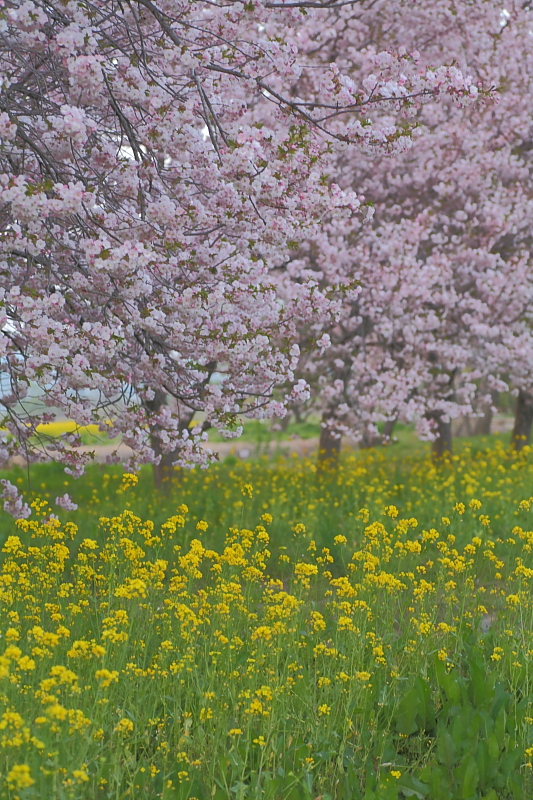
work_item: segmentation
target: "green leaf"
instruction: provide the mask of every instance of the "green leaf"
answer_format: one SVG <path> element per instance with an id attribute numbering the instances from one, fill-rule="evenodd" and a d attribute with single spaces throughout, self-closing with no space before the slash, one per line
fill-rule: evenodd
<path id="1" fill-rule="evenodd" d="M 491 761 L 489 753 L 489 748 L 486 740 L 483 739 L 478 742 L 475 759 L 478 767 L 479 773 L 480 788 L 484 790 L 489 780 L 491 772 Z"/>
<path id="2" fill-rule="evenodd" d="M 511 792 L 513 800 L 521 800 L 525 797 L 524 790 L 524 786 L 522 776 L 516 770 L 509 778 L 507 782 L 507 787 Z"/>
<path id="3" fill-rule="evenodd" d="M 499 757 L 501 749 L 496 735 L 493 731 L 488 739 L 488 745 L 489 757 L 493 760 L 497 760 Z"/>
<path id="4" fill-rule="evenodd" d="M 273 800 L 279 796 L 279 791 L 282 784 L 282 780 L 279 776 L 275 778 L 269 778 L 265 780 L 263 792 L 263 796 L 264 800 Z M 224 797 L 226 798 L 226 794 Z"/>
<path id="5" fill-rule="evenodd" d="M 396 730 L 402 735 L 407 736 L 415 733 L 418 729 L 418 725 L 416 721 L 420 706 L 420 700 L 417 692 L 414 687 L 406 693 L 400 702 L 394 716 L 395 720 Z"/>
<path id="6" fill-rule="evenodd" d="M 419 676 L 416 676 L 413 688 L 416 693 L 418 704 L 419 727 L 423 730 L 431 730 L 435 728 L 435 713 L 433 705 L 431 701 L 431 692 L 429 683 Z"/>
<path id="7" fill-rule="evenodd" d="M 505 745 L 506 714 L 505 708 L 501 707 L 499 712 L 495 720 L 494 733 L 496 737 L 500 749 L 503 749 Z"/>
<path id="8" fill-rule="evenodd" d="M 504 686 L 501 682 L 497 682 L 495 686 L 494 695 L 494 699 L 491 710 L 491 717 L 495 720 L 503 707 L 507 713 L 511 697 L 510 693 L 505 690 Z"/>
<path id="9" fill-rule="evenodd" d="M 481 662 L 476 659 L 471 659 L 468 664 L 471 679 L 469 686 L 469 695 L 474 706 L 479 707 L 485 704 L 492 694 L 494 685 L 494 676 L 487 676 L 486 666 Z"/>
<path id="10" fill-rule="evenodd" d="M 398 780 L 397 784 L 402 794 L 407 798 L 415 798 L 418 800 L 424 800 L 424 798 L 428 797 L 430 791 L 430 787 L 411 775 L 402 775 Z"/>
<path id="11" fill-rule="evenodd" d="M 456 747 L 459 753 L 463 752 L 468 741 L 467 736 L 467 730 L 471 715 L 471 712 L 469 708 L 464 708 L 454 714 L 451 729 L 451 734 Z"/>
<path id="12" fill-rule="evenodd" d="M 462 800 L 471 800 L 475 794 L 476 789 L 479 782 L 479 770 L 475 760 L 471 753 L 467 753 L 464 757 L 459 767 L 457 776 L 459 781 Z"/>
<path id="13" fill-rule="evenodd" d="M 457 749 L 450 733 L 446 729 L 443 732 L 439 734 L 437 741 L 437 755 L 441 764 L 450 772 L 453 770 L 457 760 Z"/>
<path id="14" fill-rule="evenodd" d="M 477 739 L 479 733 L 483 726 L 483 720 L 479 711 L 475 710 L 471 713 L 467 728 L 467 736 L 468 740 L 474 740 L 473 744 L 475 744 L 475 740 Z"/>
<path id="15" fill-rule="evenodd" d="M 389 774 L 382 777 L 376 791 L 376 800 L 399 800 L 399 791 L 397 781 L 394 777 Z"/>
<path id="16" fill-rule="evenodd" d="M 430 800 L 452 800 L 453 793 L 450 787 L 449 779 L 440 768 L 432 765 L 428 765 L 421 771 L 421 777 L 426 781 L 429 786 L 430 792 L 429 796 Z"/>
<path id="17" fill-rule="evenodd" d="M 501 771 L 506 778 L 510 778 L 518 767 L 518 766 L 523 754 L 523 750 L 519 748 L 514 748 L 502 758 L 500 767 Z"/>
<path id="18" fill-rule="evenodd" d="M 454 670 L 446 673 L 444 663 L 439 661 L 437 668 L 437 677 L 439 685 L 444 691 L 449 701 L 455 704 L 460 702 L 461 694 L 461 687 L 457 676 Z"/>

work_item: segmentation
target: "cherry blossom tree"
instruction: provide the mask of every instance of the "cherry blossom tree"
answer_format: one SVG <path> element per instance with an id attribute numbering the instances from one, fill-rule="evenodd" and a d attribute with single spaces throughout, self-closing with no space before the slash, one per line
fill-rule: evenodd
<path id="1" fill-rule="evenodd" d="M 420 47 L 422 65 L 446 52 L 484 88 L 495 87 L 496 99 L 465 107 L 449 101 L 422 105 L 416 112 L 419 131 L 414 148 L 390 155 L 373 153 L 350 163 L 341 153 L 334 174 L 342 187 L 356 186 L 375 206 L 373 222 L 356 229 L 334 219 L 297 256 L 325 285 L 336 285 L 343 274 L 361 278 L 360 293 L 343 301 L 340 323 L 328 327 L 321 322 L 302 329 L 302 343 L 328 333 L 333 343 L 319 359 L 312 353 L 302 363 L 302 375 L 317 388 L 312 397 L 323 413 L 323 444 L 327 455 L 334 455 L 345 433 L 360 441 L 376 436 L 378 422 L 415 421 L 420 435 L 433 440 L 436 456 L 451 448 L 451 419 L 466 413 L 479 413 L 491 403 L 491 391 L 514 387 L 527 399 L 532 384 L 530 231 L 531 207 L 531 87 L 532 67 L 531 16 L 528 5 L 511 2 L 504 13 L 498 3 L 418 3 L 414 9 L 381 4 L 357 21 L 371 48 Z M 335 30 L 335 49 L 344 53 L 345 26 Z M 381 31 L 378 42 L 371 31 Z"/>
<path id="2" fill-rule="evenodd" d="M 201 446 L 211 425 L 228 437 L 239 435 L 237 413 L 258 417 L 283 416 L 286 404 L 309 396 L 305 379 L 294 376 L 299 361 L 298 328 L 319 321 L 327 328 L 339 313 L 338 299 L 313 276 L 278 277 L 294 247 L 319 235 L 325 217 L 333 224 L 356 219 L 363 201 L 353 181 L 343 187 L 329 171 L 341 156 L 353 162 L 362 149 L 392 148 L 412 134 L 404 112 L 437 95 L 474 96 L 477 87 L 454 66 L 424 67 L 404 49 L 380 55 L 376 46 L 360 65 L 359 46 L 336 56 L 322 36 L 333 20 L 357 20 L 360 10 L 374 3 L 256 2 L 184 2 L 177 0 L 2 0 L 0 7 L 0 330 L 3 425 L 7 431 L 1 457 L 21 451 L 27 459 L 55 457 L 77 476 L 90 456 L 80 452 L 77 433 L 50 441 L 37 427 L 61 414 L 82 426 L 95 422 L 107 435 L 120 437 L 134 452 L 129 468 L 150 462 L 160 466 L 206 464 L 211 455 Z M 288 387 L 281 395 L 273 390 L 283 383 Z"/>

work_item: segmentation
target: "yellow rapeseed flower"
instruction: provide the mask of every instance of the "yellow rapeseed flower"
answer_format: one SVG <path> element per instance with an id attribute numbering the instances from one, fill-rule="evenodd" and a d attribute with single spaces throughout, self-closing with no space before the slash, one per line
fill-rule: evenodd
<path id="1" fill-rule="evenodd" d="M 26 789 L 33 785 L 35 781 L 31 776 L 30 767 L 26 764 L 15 764 L 9 771 L 7 775 L 7 780 L 8 784 L 11 789 Z"/>
<path id="2" fill-rule="evenodd" d="M 113 682 L 118 682 L 118 678 L 119 674 L 117 670 L 100 669 L 95 672 L 95 678 L 99 681 L 101 686 L 105 688 L 109 687 Z"/>
<path id="3" fill-rule="evenodd" d="M 113 730 L 121 735 L 126 735 L 130 733 L 134 730 L 134 722 L 127 718 L 122 718 L 117 724 Z"/>

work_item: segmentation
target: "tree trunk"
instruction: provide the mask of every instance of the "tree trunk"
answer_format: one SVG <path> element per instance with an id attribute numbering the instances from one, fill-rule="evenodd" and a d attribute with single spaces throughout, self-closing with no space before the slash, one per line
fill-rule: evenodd
<path id="1" fill-rule="evenodd" d="M 493 416 L 492 408 L 489 407 L 484 410 L 484 416 L 476 419 L 475 427 L 474 431 L 474 435 L 482 436 L 490 435 Z"/>
<path id="2" fill-rule="evenodd" d="M 161 493 L 168 494 L 173 483 L 179 482 L 182 474 L 182 468 L 172 466 L 178 456 L 178 452 L 163 452 L 161 445 L 161 441 L 154 431 L 150 436 L 150 444 L 156 455 L 161 457 L 159 463 L 153 465 L 154 486 Z M 145 403 L 150 412 L 157 414 L 163 406 L 167 404 L 167 394 L 161 390 L 156 390 L 154 400 Z"/>
<path id="3" fill-rule="evenodd" d="M 469 437 L 475 434 L 475 428 L 472 427 L 472 421 L 470 417 L 466 415 L 464 415 L 454 420 L 452 427 L 452 434 L 456 437 Z"/>
<path id="4" fill-rule="evenodd" d="M 341 447 L 341 436 L 334 437 L 329 427 L 321 427 L 318 455 L 317 468 L 319 473 L 336 470 L 338 466 Z M 326 423 L 331 418 L 325 411 L 322 416 L 322 423 Z"/>
<path id="5" fill-rule="evenodd" d="M 484 408 L 484 413 L 483 417 L 477 418 L 474 431 L 475 435 L 490 435 L 493 418 L 493 408 L 498 404 L 498 392 L 492 390 L 491 395 L 491 403 Z"/>
<path id="6" fill-rule="evenodd" d="M 290 424 L 293 416 L 293 412 L 288 412 L 285 417 L 271 420 L 270 430 L 275 433 L 280 432 L 285 432 Z M 297 420 L 295 416 L 296 422 L 300 422 L 301 420 Z"/>
<path id="7" fill-rule="evenodd" d="M 381 437 L 378 435 L 371 435 L 366 428 L 361 439 L 359 447 L 363 450 L 373 448 L 377 446 L 381 443 Z"/>
<path id="8" fill-rule="evenodd" d="M 178 458 L 177 452 L 165 453 L 161 451 L 159 438 L 153 435 L 150 438 L 152 448 L 156 454 L 162 456 L 158 464 L 153 464 L 154 487 L 161 493 L 168 494 L 173 484 L 177 483 L 181 480 L 182 472 L 182 468 L 173 466 L 173 462 Z"/>
<path id="9" fill-rule="evenodd" d="M 371 436 L 366 430 L 360 444 L 360 449 L 368 449 L 380 446 L 390 442 L 396 421 L 396 419 L 388 420 L 384 423 L 383 432 L 384 433 Z"/>
<path id="10" fill-rule="evenodd" d="M 442 415 L 439 414 L 434 416 L 437 427 L 437 436 L 432 445 L 432 454 L 434 460 L 440 459 L 452 453 L 452 445 L 453 441 L 451 420 L 447 422 L 443 422 Z"/>
<path id="11" fill-rule="evenodd" d="M 529 444 L 531 437 L 531 432 L 533 421 L 533 397 L 520 389 L 517 400 L 515 415 L 515 421 L 511 441 L 511 446 L 515 451 L 519 451 Z"/>
<path id="12" fill-rule="evenodd" d="M 391 441 L 393 432 L 397 419 L 392 419 L 388 420 L 384 423 L 383 436 L 384 441 Z"/>

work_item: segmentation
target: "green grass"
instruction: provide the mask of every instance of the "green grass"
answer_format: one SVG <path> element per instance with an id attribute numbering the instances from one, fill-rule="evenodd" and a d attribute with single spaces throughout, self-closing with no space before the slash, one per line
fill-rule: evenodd
<path id="1" fill-rule="evenodd" d="M 412 431 L 399 426 L 397 442 L 386 448 L 344 452 L 342 459 L 342 469 L 336 478 L 325 483 L 317 481 L 314 459 L 263 457 L 243 461 L 231 456 L 205 470 L 183 470 L 166 496 L 155 493 L 151 467 L 141 468 L 139 487 L 127 505 L 134 513 L 160 524 L 183 501 L 190 507 L 192 520 L 208 519 L 219 544 L 230 526 L 252 524 L 266 510 L 274 514 L 274 541 L 285 541 L 294 523 L 301 522 L 312 528 L 320 544 L 329 546 L 335 533 L 350 534 L 353 518 L 361 507 L 368 506 L 372 514 L 381 514 L 386 504 L 395 503 L 403 514 L 415 512 L 423 526 L 436 526 L 456 500 L 479 486 L 487 510 L 492 519 L 510 521 L 506 510 L 511 499 L 517 502 L 530 491 L 527 467 L 517 470 L 517 464 L 528 464 L 529 455 L 517 457 L 507 452 L 508 435 L 456 440 L 452 463 L 436 469 L 431 462 L 429 444 L 417 441 Z M 93 535 L 100 516 L 113 516 L 116 510 L 116 493 L 123 471 L 120 466 L 92 465 L 81 480 L 69 478 L 58 464 L 36 464 L 29 470 L 20 468 L 0 473 L 18 486 L 28 498 L 41 497 L 53 504 L 54 498 L 68 492 L 84 511 L 71 515 L 87 535 Z M 253 500 L 244 505 L 241 487 L 245 482 L 254 485 Z M 9 525 L 9 517 L 0 510 L 0 520 Z M 498 465 L 489 463 L 497 457 Z"/>
<path id="2" fill-rule="evenodd" d="M 318 418 L 313 417 L 307 421 L 289 423 L 285 429 L 281 430 L 274 430 L 270 421 L 265 422 L 258 420 L 242 420 L 243 432 L 241 437 L 235 441 L 237 445 L 242 442 L 260 445 L 272 442 L 281 442 L 294 437 L 303 439 L 318 438 L 320 434 L 320 422 Z M 215 429 L 209 432 L 210 441 L 217 442 L 225 441 Z"/>

